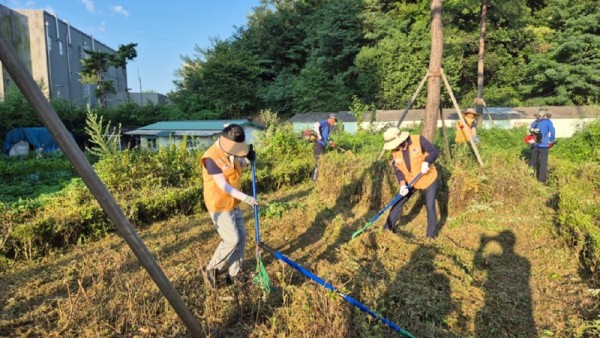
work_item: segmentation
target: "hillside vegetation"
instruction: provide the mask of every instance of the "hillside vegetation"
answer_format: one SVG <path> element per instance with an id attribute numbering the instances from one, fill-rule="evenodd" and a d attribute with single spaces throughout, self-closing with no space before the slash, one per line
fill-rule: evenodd
<path id="1" fill-rule="evenodd" d="M 386 160 L 376 160 L 382 143 L 381 134 L 334 135 L 342 150 L 329 152 L 322 160 L 319 179 L 314 183 L 307 178 L 313 164 L 311 145 L 303 142 L 287 127 L 272 125 L 256 147 L 261 208 L 260 219 L 262 240 L 416 336 L 423 337 L 508 336 L 597 336 L 600 332 L 600 244 L 599 122 L 594 123 L 553 148 L 550 160 L 550 182 L 545 186 L 536 181 L 526 165 L 527 150 L 521 139 L 526 130 L 480 130 L 480 150 L 485 166 L 480 168 L 468 146 L 451 145 L 452 160 L 443 151 L 436 165 L 441 177 L 438 203 L 441 231 L 437 240 L 425 240 L 425 213 L 422 198 L 411 199 L 395 233 L 381 231 L 384 216 L 366 232 L 351 242 L 351 234 L 373 217 L 397 192 L 397 185 Z M 184 336 L 188 332 L 120 237 L 114 231 L 77 178 L 57 192 L 34 199 L 2 202 L 3 246 L 0 279 L 0 336 Z M 144 240 L 200 323 L 207 336 L 388 337 L 394 332 L 263 251 L 263 257 L 274 290 L 268 295 L 252 284 L 210 290 L 199 275 L 220 240 L 206 212 L 202 209 L 197 155 L 181 149 L 169 148 L 156 153 L 120 152 L 102 157 L 94 166 L 139 229 Z M 243 207 L 248 232 L 245 271 L 254 271 L 254 222 L 251 209 Z M 248 192 L 250 179 L 247 174 L 243 182 Z M 443 150 L 443 139 L 435 142 Z"/>

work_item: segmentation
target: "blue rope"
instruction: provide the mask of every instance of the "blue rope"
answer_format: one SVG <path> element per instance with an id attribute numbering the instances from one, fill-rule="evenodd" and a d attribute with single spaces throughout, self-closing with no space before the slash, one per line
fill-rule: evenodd
<path id="1" fill-rule="evenodd" d="M 413 335 L 398 326 L 389 320 L 377 313 L 355 299 L 343 293 L 331 284 L 319 277 L 287 257 L 263 243 L 258 243 L 261 247 L 270 252 L 277 258 L 291 266 L 309 278 L 333 292 L 340 295 L 349 303 L 357 307 L 370 315 L 374 318 L 382 322 L 405 337 L 415 338 Z"/>

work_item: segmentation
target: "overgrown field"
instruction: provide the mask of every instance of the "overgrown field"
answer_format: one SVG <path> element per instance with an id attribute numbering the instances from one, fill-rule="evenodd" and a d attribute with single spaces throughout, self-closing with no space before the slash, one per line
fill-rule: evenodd
<path id="1" fill-rule="evenodd" d="M 600 123 L 595 122 L 569 140 L 562 140 L 550 153 L 550 181 L 546 186 L 535 181 L 526 164 L 527 150 L 522 141 L 524 130 L 480 130 L 480 150 L 485 166 L 480 169 L 469 147 L 451 145 L 451 160 L 445 153 L 442 139 L 435 140 L 442 152 L 436 165 L 441 176 L 438 206 L 440 237 L 426 241 L 424 203 L 418 194 L 408 203 L 395 234 L 381 230 L 385 215 L 357 239 L 350 241 L 352 233 L 369 221 L 394 195 L 398 188 L 386 159 L 377 160 L 382 140 L 379 134 L 337 135 L 336 141 L 345 151 L 330 151 L 322 160 L 318 182 L 307 180 L 313 163 L 311 145 L 303 143 L 287 128 L 269 129 L 257 148 L 262 240 L 418 337 L 513 336 L 596 336 L 600 334 L 600 199 L 600 157 L 598 153 Z M 121 238 L 114 234 L 110 224 L 77 178 L 56 193 L 25 201 L 2 201 L 2 260 L 0 279 L 0 336 L 185 336 L 186 329 Z M 122 152 L 101 158 L 95 167 L 131 219 L 208 336 L 392 337 L 393 331 L 264 252 L 262 256 L 275 289 L 267 295 L 251 284 L 209 290 L 199 275 L 220 239 L 202 205 L 197 156 L 182 149 L 165 149 L 157 153 Z M 244 270 L 254 271 L 254 221 L 251 208 L 243 207 L 249 236 Z M 245 176 L 244 189 L 249 192 L 249 175 Z"/>

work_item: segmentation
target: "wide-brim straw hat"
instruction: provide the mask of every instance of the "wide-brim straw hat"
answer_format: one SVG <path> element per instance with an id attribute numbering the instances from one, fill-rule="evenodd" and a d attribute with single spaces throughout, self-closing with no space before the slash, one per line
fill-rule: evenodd
<path id="1" fill-rule="evenodd" d="M 245 134 L 242 127 L 238 125 L 230 125 L 223 130 L 217 142 L 220 148 L 224 151 L 230 155 L 241 157 L 247 156 L 249 152 L 249 147 L 245 142 Z"/>
<path id="2" fill-rule="evenodd" d="M 474 114 L 475 116 L 479 116 L 480 114 L 476 112 L 477 111 L 472 108 L 468 108 L 464 113 L 465 114 Z"/>
<path id="3" fill-rule="evenodd" d="M 386 130 L 383 135 L 384 140 L 384 144 L 383 148 L 386 150 L 392 150 L 396 148 L 401 144 L 408 139 L 409 133 L 405 131 L 401 131 L 398 127 L 393 127 Z"/>

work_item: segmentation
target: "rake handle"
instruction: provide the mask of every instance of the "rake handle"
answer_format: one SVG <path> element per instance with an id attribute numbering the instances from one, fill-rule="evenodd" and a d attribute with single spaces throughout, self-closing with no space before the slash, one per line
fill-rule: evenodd
<path id="1" fill-rule="evenodd" d="M 398 193 L 389 203 L 364 226 L 360 229 L 353 233 L 352 238 L 353 239 L 356 237 L 370 226 L 388 209 L 399 201 L 406 196 L 403 196 Z M 423 174 L 421 173 L 420 173 L 416 176 L 415 176 L 407 186 L 407 189 L 410 189 Z"/>
<path id="2" fill-rule="evenodd" d="M 344 293 L 333 285 L 327 282 L 322 278 L 314 274 L 310 271 L 281 253 L 275 250 L 264 243 L 259 243 L 258 245 L 275 256 L 278 259 L 289 265 L 301 273 L 306 277 L 310 279 L 336 294 L 341 296 L 345 301 L 359 308 L 359 309 L 385 324 L 389 327 L 402 335 L 402 336 L 410 338 L 415 338 L 414 336 L 397 325 L 352 297 Z"/>

